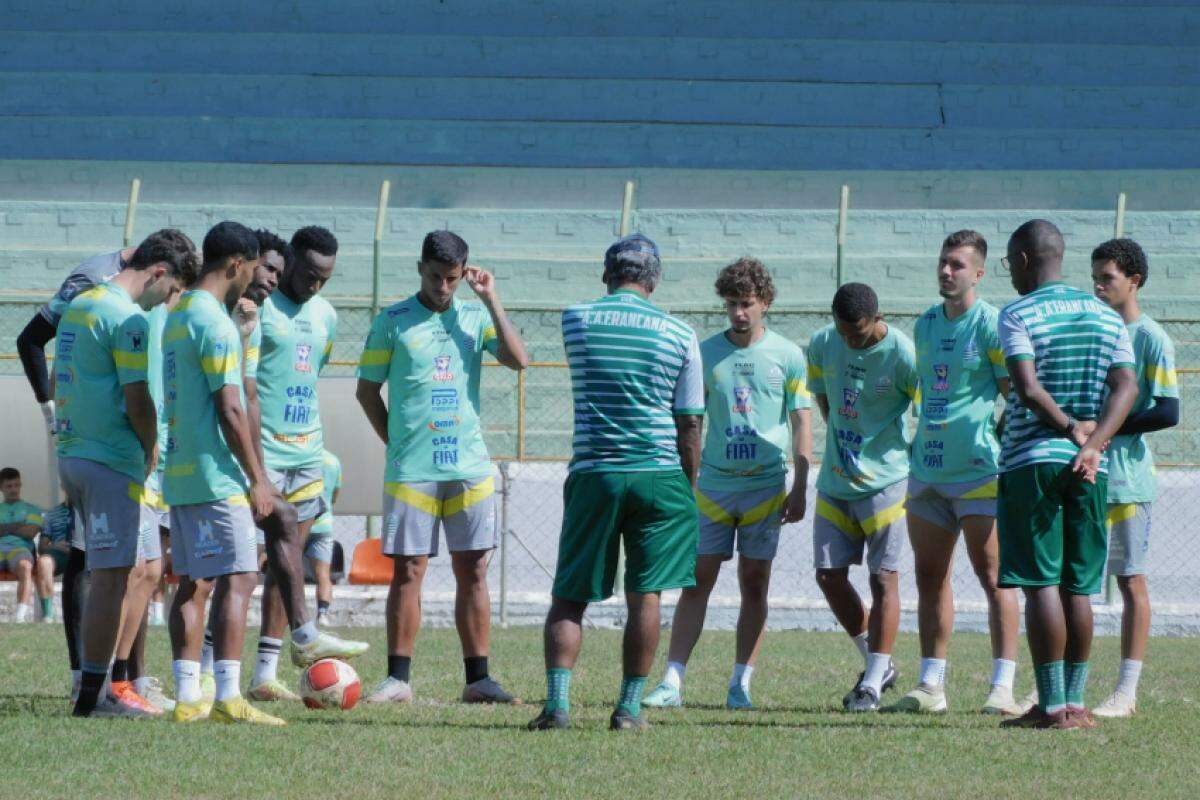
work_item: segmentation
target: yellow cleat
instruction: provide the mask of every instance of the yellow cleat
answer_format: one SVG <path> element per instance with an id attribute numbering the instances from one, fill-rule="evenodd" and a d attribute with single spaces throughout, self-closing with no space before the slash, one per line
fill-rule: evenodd
<path id="1" fill-rule="evenodd" d="M 177 702 L 171 714 L 171 720 L 175 722 L 196 722 L 208 719 L 210 715 L 211 706 L 203 701 L 198 703 L 189 703 Z"/>
<path id="2" fill-rule="evenodd" d="M 301 699 L 299 695 L 293 692 L 283 683 L 276 678 L 257 685 L 251 686 L 248 691 L 249 699 L 262 702 L 289 701 L 299 702 Z"/>
<path id="3" fill-rule="evenodd" d="M 228 724 L 251 724 L 279 727 L 287 725 L 284 720 L 261 711 L 251 706 L 243 697 L 239 696 L 225 701 L 216 701 L 213 706 L 210 718 L 213 722 Z"/>

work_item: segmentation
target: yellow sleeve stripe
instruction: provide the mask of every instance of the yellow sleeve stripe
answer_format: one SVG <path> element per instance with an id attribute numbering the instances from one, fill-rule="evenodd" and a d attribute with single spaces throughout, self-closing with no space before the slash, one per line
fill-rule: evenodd
<path id="1" fill-rule="evenodd" d="M 823 378 L 823 371 L 820 366 L 810 363 L 807 370 L 807 376 L 809 380 Z"/>
<path id="2" fill-rule="evenodd" d="M 1152 382 L 1163 387 L 1171 387 L 1177 385 L 1177 376 L 1174 369 L 1160 367 L 1156 365 L 1151 364 L 1146 366 L 1146 376 Z"/>
<path id="3" fill-rule="evenodd" d="M 219 357 L 210 357 L 201 359 L 201 366 L 204 373 L 210 375 L 222 375 L 231 372 L 237 372 L 239 367 L 238 357 L 234 354 L 230 353 Z"/>
<path id="4" fill-rule="evenodd" d="M 998 349 L 988 349 L 987 353 L 989 361 L 994 365 L 1005 365 L 1005 360 L 1003 351 Z"/>
<path id="5" fill-rule="evenodd" d="M 326 345 L 324 351 L 325 355 L 328 356 L 331 354 L 333 347 L 333 342 L 329 341 Z M 257 354 L 257 348 L 256 350 L 256 356 Z"/>
<path id="6" fill-rule="evenodd" d="M 786 392 L 800 397 L 809 397 L 810 395 L 804 382 L 799 379 L 792 379 L 786 382 L 785 389 Z"/>
<path id="7" fill-rule="evenodd" d="M 42 525 L 44 523 L 44 519 L 42 515 L 37 513 L 31 513 L 27 515 L 26 522 L 30 524 L 38 525 Z"/>
<path id="8" fill-rule="evenodd" d="M 114 364 L 119 368 L 125 369 L 144 370 L 148 370 L 148 355 L 145 353 L 132 353 L 124 351 L 113 351 Z"/>
<path id="9" fill-rule="evenodd" d="M 260 348 L 256 347 L 248 347 L 245 352 L 246 361 L 251 362 L 249 361 L 258 362 L 260 355 Z"/>
<path id="10" fill-rule="evenodd" d="M 484 330 L 482 335 L 483 341 L 487 341 L 496 338 L 497 334 L 494 326 L 488 325 Z"/>
<path id="11" fill-rule="evenodd" d="M 380 366 L 388 364 L 391 357 L 391 352 L 386 350 L 364 350 L 360 359 L 359 366 L 363 367 L 374 366 Z"/>
<path id="12" fill-rule="evenodd" d="M 79 309 L 69 310 L 64 316 L 63 320 L 68 323 L 77 324 L 90 328 L 95 323 L 97 319 L 96 315 Z"/>

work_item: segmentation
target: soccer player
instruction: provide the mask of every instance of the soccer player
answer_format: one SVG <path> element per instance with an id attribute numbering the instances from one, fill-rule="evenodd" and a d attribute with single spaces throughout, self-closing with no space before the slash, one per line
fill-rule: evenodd
<path id="1" fill-rule="evenodd" d="M 193 243 L 179 231 L 167 229 L 151 236 L 133 252 L 127 267 L 109 281 L 74 297 L 58 326 L 55 371 L 59 473 L 69 501 L 83 523 L 91 585 L 81 623 L 82 637 L 81 686 L 74 710 L 76 716 L 108 715 L 143 716 L 161 713 L 125 685 L 113 685 L 111 701 L 97 706 L 122 625 L 124 604 L 127 633 L 145 614 L 145 597 L 127 591 L 130 573 L 136 564 L 160 559 L 157 518 L 147 501 L 146 480 L 155 469 L 159 454 L 156 413 L 147 383 L 149 334 L 146 312 L 167 299 L 194 276 L 197 263 Z"/>
<path id="2" fill-rule="evenodd" d="M 38 311 L 18 336 L 16 345 L 25 373 L 44 416 L 51 436 L 56 432 L 54 399 L 45 357 L 45 346 L 55 338 L 58 324 L 65 310 L 75 296 L 110 279 L 127 266 L 136 249 L 131 247 L 115 252 L 98 255 L 87 259 L 68 275 L 53 298 Z"/>
<path id="3" fill-rule="evenodd" d="M 32 610 L 35 540 L 43 523 L 42 510 L 20 498 L 22 484 L 20 472 L 11 466 L 0 469 L 0 491 L 4 500 L 0 504 L 0 569 L 12 572 L 17 577 L 17 604 L 14 621 L 18 623 L 32 622 Z"/>
<path id="4" fill-rule="evenodd" d="M 317 618 L 318 625 L 325 625 L 333 597 L 333 586 L 331 576 L 331 567 L 334 549 L 333 507 L 342 485 L 342 470 L 340 461 L 331 451 L 323 450 L 322 459 L 324 511 L 314 522 L 305 543 L 304 553 L 316 580 Z"/>
<path id="5" fill-rule="evenodd" d="M 1179 394 L 1175 369 L 1174 345 L 1161 326 L 1139 310 L 1138 294 L 1148 278 L 1148 263 L 1142 248 L 1130 238 L 1108 240 L 1092 252 L 1092 275 L 1095 294 L 1123 317 L 1133 348 L 1138 395 L 1136 401 L 1109 448 L 1108 501 L 1109 546 L 1108 573 L 1116 576 L 1123 600 L 1121 661 L 1117 687 L 1111 696 L 1093 710 L 1097 717 L 1129 717 L 1136 711 L 1136 694 L 1150 628 L 1151 609 L 1146 580 L 1146 559 L 1150 541 L 1151 507 L 1157 493 L 1153 458 L 1144 434 L 1179 424 Z"/>
<path id="6" fill-rule="evenodd" d="M 1063 238 L 1055 225 L 1037 218 L 1021 225 L 1009 238 L 1004 265 L 1020 298 L 1004 307 L 999 316 L 999 331 L 1011 382 L 1003 440 L 998 515 L 1001 561 L 1000 585 L 1020 587 L 1026 596 L 1026 624 L 1038 691 L 1038 703 L 1022 716 L 1005 721 L 1002 726 L 1068 729 L 1095 725 L 1084 700 L 1093 627 L 1090 595 L 1100 591 L 1106 556 L 1107 444 L 1118 431 L 1137 395 L 1133 354 L 1125 325 L 1119 314 L 1090 295 L 1062 283 Z"/>
<path id="7" fill-rule="evenodd" d="M 70 558 L 71 542 L 75 528 L 74 512 L 65 501 L 45 512 L 38 542 L 37 589 L 44 622 L 53 622 L 54 577 L 63 573 Z M 68 634 L 69 657 L 72 670 L 78 670 L 78 658 L 73 638 Z M 66 600 L 64 591 L 64 609 Z"/>
<path id="8" fill-rule="evenodd" d="M 410 675 L 413 645 L 421 623 L 420 589 L 430 557 L 438 554 L 439 528 L 443 528 L 457 586 L 455 620 L 463 649 L 466 684 L 461 697 L 464 702 L 515 702 L 489 674 L 490 601 L 486 578 L 489 554 L 497 546 L 492 465 L 481 433 L 479 387 L 483 350 L 487 350 L 509 369 L 522 370 L 528 362 L 524 344 L 501 304 L 492 274 L 468 263 L 468 243 L 447 229 L 426 235 L 418 265 L 419 293 L 382 311 L 372 323 L 358 369 L 357 398 L 375 432 L 387 445 L 384 497 L 383 552 L 394 559 L 394 571 L 387 602 L 388 673 L 367 699 L 372 702 L 408 702 L 413 698 Z M 464 304 L 453 296 L 464 279 L 481 302 Z M 386 407 L 380 392 L 386 381 L 391 408 Z"/>
<path id="9" fill-rule="evenodd" d="M 289 247 L 265 231 L 258 234 L 261 247 L 267 247 L 268 258 L 284 262 L 277 288 L 264 299 L 249 343 L 246 373 L 247 395 L 252 435 L 263 456 L 268 478 L 291 508 L 286 516 L 273 515 L 262 528 L 265 537 L 268 569 L 263 589 L 261 630 L 249 696 L 259 701 L 300 700 L 298 696 L 276 678 L 278 661 L 289 619 L 295 627 L 309 624 L 304 591 L 302 549 L 314 521 L 323 510 L 322 458 L 323 440 L 317 380 L 331 353 L 336 336 L 337 314 L 332 305 L 318 294 L 334 273 L 338 241 L 327 229 L 311 226 L 296 231 Z M 341 656 L 350 657 L 366 652 L 367 643 L 344 641 L 325 633 L 324 638 L 342 645 Z"/>
<path id="10" fill-rule="evenodd" d="M 997 396 L 1008 393 L 1007 371 L 998 337 L 996 308 L 977 298 L 977 286 L 984 276 L 987 244 L 981 233 L 962 229 L 945 238 L 938 261 L 937 276 L 942 301 L 919 317 L 915 329 L 917 366 L 920 378 L 919 423 L 912 448 L 907 505 L 907 525 L 915 559 L 921 653 L 919 685 L 888 710 L 915 712 L 942 712 L 949 709 L 944 690 L 949 638 L 953 631 L 954 611 L 951 578 L 954 553 L 960 529 L 966 542 L 967 553 L 987 599 L 993 658 L 991 689 L 981 711 L 990 714 L 1020 714 L 1013 695 L 1019 628 L 1019 612 L 1015 589 L 998 589 L 999 547 L 995 524 L 999 446 L 993 414 Z"/>
<path id="11" fill-rule="evenodd" d="M 612 596 L 622 541 L 626 555 L 624 583 L 628 613 L 623 646 L 623 676 L 618 702 L 609 722 L 612 730 L 641 730 L 649 727 L 641 712 L 641 697 L 659 639 L 661 591 L 696 586 L 696 551 L 699 533 L 695 488 L 701 453 L 701 426 L 704 410 L 703 369 L 697 336 L 689 326 L 648 302 L 662 275 L 659 251 L 649 238 L 637 233 L 616 241 L 605 253 L 603 279 L 609 294 L 565 309 L 562 318 L 564 345 L 570 367 L 575 407 L 574 452 L 564 490 L 564 513 L 552 599 L 544 631 L 547 698 L 542 712 L 527 725 L 531 731 L 569 728 L 569 681 L 582 644 L 582 618 L 588 604 Z"/>
<path id="12" fill-rule="evenodd" d="M 767 268 L 757 259 L 743 258 L 721 270 L 715 289 L 724 302 L 730 327 L 701 343 L 708 424 L 697 487 L 700 527 L 695 586 L 683 590 L 673 621 L 667 669 L 661 684 L 642 701 L 649 707 L 681 706 L 685 666 L 701 633 L 709 597 L 723 562 L 732 558 L 736 538 L 741 604 L 736 633 L 735 661 L 725 703 L 729 709 L 751 709 L 750 683 L 765 629 L 769 580 L 782 524 L 799 521 L 806 514 L 808 469 L 812 456 L 810 399 L 806 384 L 805 358 L 801 348 L 766 327 L 764 319 L 775 297 L 775 287 Z M 791 451 L 796 470 L 790 492 L 786 488 L 786 454 Z"/>
<path id="13" fill-rule="evenodd" d="M 843 708 L 853 712 L 878 711 L 880 697 L 898 678 L 891 656 L 899 623 L 898 569 L 904 535 L 906 485 L 909 472 L 909 437 L 904 416 L 916 394 L 918 381 L 912 341 L 881 318 L 876 293 L 866 284 L 848 283 L 837 289 L 832 304 L 834 323 L 813 334 L 808 351 L 808 385 L 827 425 L 825 451 L 817 482 L 818 496 L 813 532 L 816 579 L 838 621 L 852 638 L 864 658 L 865 668 L 854 688 L 843 699 Z M 866 550 L 872 601 L 869 615 L 848 577 L 850 564 L 861 564 Z"/>

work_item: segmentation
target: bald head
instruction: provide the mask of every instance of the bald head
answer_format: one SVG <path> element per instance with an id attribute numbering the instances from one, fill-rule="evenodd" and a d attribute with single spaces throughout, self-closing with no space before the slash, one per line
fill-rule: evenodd
<path id="1" fill-rule="evenodd" d="M 1025 253 L 1033 267 L 1037 267 L 1061 264 L 1064 253 L 1064 242 L 1061 232 L 1053 223 L 1042 219 L 1032 219 L 1023 224 L 1013 233 L 1011 238 L 1019 250 Z"/>

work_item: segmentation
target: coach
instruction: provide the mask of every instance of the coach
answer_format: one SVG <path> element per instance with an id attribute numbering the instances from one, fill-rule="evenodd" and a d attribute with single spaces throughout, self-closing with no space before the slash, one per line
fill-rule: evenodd
<path id="1" fill-rule="evenodd" d="M 542 713 L 529 724 L 531 731 L 570 727 L 568 694 L 571 672 L 582 645 L 582 617 L 588 604 L 612 596 L 622 540 L 626 554 L 624 583 L 628 608 L 623 650 L 624 678 L 610 725 L 613 730 L 639 730 L 648 727 L 640 712 L 642 693 L 659 639 L 661 591 L 694 586 L 698 520 L 694 491 L 701 451 L 701 424 L 704 407 L 702 367 L 697 336 L 689 326 L 648 302 L 661 277 L 660 257 L 654 242 L 638 233 L 621 239 L 606 251 L 603 278 L 609 294 L 565 309 L 562 319 L 564 343 L 571 374 L 575 411 L 573 455 L 564 489 L 564 513 L 552 602 L 544 628 L 548 696 Z"/>

